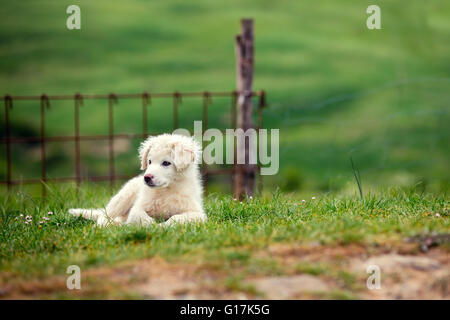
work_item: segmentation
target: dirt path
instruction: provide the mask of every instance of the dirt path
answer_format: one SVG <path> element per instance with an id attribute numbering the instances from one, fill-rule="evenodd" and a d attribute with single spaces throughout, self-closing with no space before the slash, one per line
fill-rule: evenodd
<path id="1" fill-rule="evenodd" d="M 263 259 L 270 257 L 278 266 L 279 272 L 260 274 L 243 273 L 242 266 L 234 269 L 216 268 L 203 264 L 191 264 L 179 262 L 170 263 L 158 257 L 138 261 L 122 263 L 114 267 L 90 269 L 82 273 L 82 290 L 67 290 L 66 285 L 66 277 L 60 276 L 39 280 L 25 281 L 8 279 L 8 275 L 3 274 L 0 279 L 0 297 L 4 299 L 67 298 L 133 298 L 156 299 L 250 299 L 254 298 L 283 299 L 333 298 L 382 299 L 450 299 L 450 258 L 447 248 L 434 248 L 424 253 L 417 249 L 417 245 L 403 245 L 396 247 L 365 247 L 356 245 L 336 246 L 277 244 L 255 253 L 257 257 Z M 369 265 L 379 266 L 381 278 L 381 288 L 369 290 L 365 284 L 369 275 L 366 271 Z M 230 281 L 230 275 L 246 274 L 242 279 Z"/>

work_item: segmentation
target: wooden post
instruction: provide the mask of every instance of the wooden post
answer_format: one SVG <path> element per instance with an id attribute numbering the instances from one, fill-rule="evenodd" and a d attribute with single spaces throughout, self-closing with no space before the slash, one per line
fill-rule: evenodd
<path id="1" fill-rule="evenodd" d="M 252 109 L 252 91 L 254 55 L 253 30 L 253 19 L 241 19 L 241 34 L 236 36 L 235 43 L 237 74 L 237 91 L 239 92 L 237 102 L 237 128 L 243 129 L 244 133 L 248 129 L 253 128 Z M 249 154 L 252 147 L 247 138 L 244 144 L 238 152 L 245 154 L 245 164 L 236 164 L 234 178 L 234 194 L 236 198 L 242 199 L 245 195 L 249 196 L 253 196 L 254 192 L 255 181 L 256 165 L 249 164 Z"/>

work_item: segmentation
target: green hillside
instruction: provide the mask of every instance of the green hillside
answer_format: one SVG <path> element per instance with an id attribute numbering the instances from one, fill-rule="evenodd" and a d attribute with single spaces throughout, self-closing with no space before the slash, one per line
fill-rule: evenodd
<path id="1" fill-rule="evenodd" d="M 379 2 L 382 15 L 382 30 L 367 30 L 366 23 L 368 1 L 205 1 L 63 1 L 2 1 L 0 16 L 0 93 L 14 95 L 76 93 L 123 93 L 219 90 L 233 90 L 235 86 L 234 36 L 239 32 L 239 20 L 244 17 L 255 18 L 255 89 L 266 89 L 270 108 L 265 110 L 265 127 L 280 128 L 280 175 L 265 180 L 268 188 L 278 185 L 284 190 L 306 192 L 329 191 L 356 192 L 350 156 L 360 172 L 364 191 L 390 185 L 415 185 L 422 190 L 447 191 L 449 187 L 449 143 L 450 63 L 448 57 L 450 53 L 450 3 L 444 0 L 399 2 Z M 14 135 L 39 133 L 39 102 L 16 102 L 11 113 Z M 81 111 L 81 134 L 105 134 L 107 130 L 107 101 L 86 101 Z M 48 135 L 73 134 L 73 102 L 51 101 L 51 109 L 47 112 Z M 39 153 L 35 145 L 13 147 L 14 177 L 39 177 Z M 116 132 L 141 132 L 140 100 L 120 101 L 115 108 Z M 54 143 L 49 148 L 49 176 L 73 175 L 73 144 Z M 85 175 L 107 173 L 107 141 L 103 145 L 88 143 L 82 145 Z M 149 127 L 151 131 L 172 131 L 171 101 L 154 100 L 149 110 Z M 136 173 L 138 169 L 135 152 L 136 142 L 123 145 L 117 163 L 119 172 Z M 201 117 L 201 99 L 184 100 L 180 110 L 181 126 L 192 128 L 192 121 Z M 225 127 L 228 122 L 229 99 L 214 99 L 211 108 L 210 126 Z M 81 8 L 82 21 L 81 30 L 66 30 L 66 7 L 77 3 Z M 0 154 L 0 178 L 5 179 L 5 153 L 3 147 Z M 90 153 L 93 149 L 106 151 L 96 157 Z"/>

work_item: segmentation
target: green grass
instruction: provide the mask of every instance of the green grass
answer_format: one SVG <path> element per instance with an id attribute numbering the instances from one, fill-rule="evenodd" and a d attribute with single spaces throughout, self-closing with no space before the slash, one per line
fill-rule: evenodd
<path id="1" fill-rule="evenodd" d="M 6 272 L 24 279 L 65 273 L 67 265 L 78 264 L 82 269 L 115 264 L 118 262 L 160 256 L 170 261 L 194 261 L 231 272 L 237 267 L 243 267 L 247 274 L 261 274 L 272 275 L 284 273 L 283 269 L 276 261 L 256 255 L 269 245 L 277 243 L 320 243 L 326 245 L 342 245 L 353 244 L 370 245 L 396 242 L 413 235 L 432 232 L 445 233 L 450 232 L 449 203 L 445 196 L 437 196 L 396 189 L 392 189 L 376 195 L 368 195 L 361 199 L 356 196 L 325 196 L 305 202 L 279 193 L 269 194 L 240 203 L 227 196 L 211 195 L 206 198 L 205 205 L 209 218 L 205 224 L 178 226 L 163 230 L 155 226 L 140 228 L 131 226 L 99 228 L 90 221 L 69 216 L 66 212 L 70 206 L 99 206 L 109 195 L 98 190 L 85 188 L 77 197 L 73 189 L 54 189 L 45 205 L 24 193 L 13 193 L 0 199 L 0 273 Z M 297 266 L 297 271 L 313 274 L 327 273 L 327 268 L 304 263 Z M 20 214 L 32 216 L 32 224 L 26 224 Z M 228 280 L 228 286 L 233 286 L 236 281 L 235 275 Z M 44 215 L 51 219 L 41 225 Z M 53 215 L 47 215 L 48 211 L 52 211 Z"/>
<path id="2" fill-rule="evenodd" d="M 255 0 L 207 1 L 188 2 L 181 0 L 157 1 L 45 1 L 10 1 L 2 3 L 0 18 L 0 92 L 16 95 L 69 93 L 149 92 L 220 90 L 233 90 L 235 86 L 234 36 L 239 32 L 239 19 L 252 16 L 255 20 L 255 89 L 266 89 L 270 108 L 265 110 L 265 127 L 280 128 L 280 174 L 266 181 L 267 188 L 281 186 L 288 178 L 287 191 L 354 193 L 350 155 L 359 171 L 365 193 L 393 185 L 409 186 L 418 183 L 423 190 L 437 192 L 449 190 L 449 127 L 450 75 L 449 70 L 450 2 L 443 0 L 380 3 L 382 15 L 382 30 L 367 30 L 366 25 L 366 7 L 373 2 L 356 0 L 284 1 Z M 39 135 L 38 102 L 16 102 L 11 114 L 14 136 Z M 107 134 L 107 101 L 86 101 L 80 112 L 81 134 Z M 40 176 L 39 153 L 35 144 L 13 147 L 13 177 L 31 178 Z M 51 101 L 51 108 L 46 114 L 48 135 L 73 134 L 73 102 Z M 73 175 L 73 144 L 51 143 L 48 147 L 48 176 Z M 116 132 L 141 132 L 140 101 L 121 101 L 114 107 Z M 83 174 L 106 175 L 107 144 L 82 142 Z M 172 127 L 171 101 L 155 100 L 149 109 L 148 125 L 151 131 L 170 131 Z M 136 140 L 117 153 L 117 173 L 134 174 L 139 170 L 136 161 Z M 213 99 L 209 122 L 212 127 L 225 128 L 229 122 L 229 100 Z M 201 116 L 201 100 L 184 98 L 180 113 L 180 125 L 190 129 L 193 121 Z M 82 13 L 82 30 L 69 32 L 65 26 L 67 5 L 79 3 Z M 0 152 L 0 178 L 5 179 L 5 157 L 3 147 Z"/>

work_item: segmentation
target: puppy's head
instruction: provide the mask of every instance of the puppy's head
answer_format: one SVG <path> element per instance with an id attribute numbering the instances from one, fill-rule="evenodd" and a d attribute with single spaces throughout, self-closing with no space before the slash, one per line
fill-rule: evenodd
<path id="1" fill-rule="evenodd" d="M 193 138 L 175 134 L 165 134 L 151 137 L 150 137 L 142 143 L 139 151 L 139 155 L 141 162 L 141 170 L 145 170 L 144 175 L 143 182 L 150 187 L 157 188 L 167 187 L 179 178 L 183 176 L 183 172 L 191 166 L 195 165 L 200 157 L 201 149 L 199 145 Z"/>

